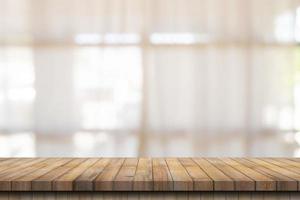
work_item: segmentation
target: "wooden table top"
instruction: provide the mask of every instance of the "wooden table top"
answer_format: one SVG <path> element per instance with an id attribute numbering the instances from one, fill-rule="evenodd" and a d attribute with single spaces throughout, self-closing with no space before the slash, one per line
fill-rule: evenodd
<path id="1" fill-rule="evenodd" d="M 300 190 L 300 159 L 294 158 L 0 158 L 0 191 L 296 191 Z"/>

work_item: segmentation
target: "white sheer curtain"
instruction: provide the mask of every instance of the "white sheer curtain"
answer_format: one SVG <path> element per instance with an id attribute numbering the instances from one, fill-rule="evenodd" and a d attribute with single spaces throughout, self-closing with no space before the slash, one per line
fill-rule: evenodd
<path id="1" fill-rule="evenodd" d="M 300 128 L 299 56 L 300 26 L 300 0 L 294 0 L 120 0 L 0 0 L 0 39 L 1 95 L 1 129 L 29 129 L 40 132 L 70 132 L 82 130 L 134 130 L 151 133 L 184 132 L 239 132 L 291 130 Z M 12 78 L 3 72 L 19 59 L 24 58 L 21 66 L 11 74 L 24 74 L 35 77 L 35 81 L 21 85 L 28 96 L 33 95 L 24 108 L 26 112 L 18 107 L 22 104 L 20 99 L 15 103 L 3 93 L 9 89 L 14 90 L 16 86 L 7 84 Z M 18 119 L 7 116 L 16 115 Z M 26 71 L 22 73 L 19 68 Z"/>

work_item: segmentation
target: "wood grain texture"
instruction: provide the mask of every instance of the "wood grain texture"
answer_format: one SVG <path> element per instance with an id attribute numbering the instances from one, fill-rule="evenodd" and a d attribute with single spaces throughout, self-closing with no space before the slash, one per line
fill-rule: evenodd
<path id="1" fill-rule="evenodd" d="M 173 180 L 165 159 L 161 158 L 155 158 L 153 159 L 152 160 L 153 178 L 154 184 L 153 182 L 154 190 L 155 191 L 173 191 Z"/>
<path id="2" fill-rule="evenodd" d="M 52 170 L 46 174 L 43 175 L 31 181 L 32 189 L 32 191 L 52 191 L 53 189 L 52 184 L 55 179 L 61 176 L 70 170 L 74 168 L 87 159 L 80 158 L 76 158 L 69 162 L 64 165 Z"/>
<path id="3" fill-rule="evenodd" d="M 76 179 L 78 177 L 91 166 L 99 160 L 97 159 L 93 158 L 95 159 L 88 159 L 83 162 L 82 163 L 71 170 L 67 172 L 61 176 L 57 178 L 53 181 L 53 186 L 54 190 L 59 191 L 72 191 L 73 189 L 73 183 Z"/>
<path id="4" fill-rule="evenodd" d="M 45 166 L 40 166 L 40 168 L 39 169 L 25 175 L 12 180 L 12 190 L 15 191 L 31 191 L 32 187 L 31 181 L 43 175 L 60 166 L 63 165 L 71 160 L 72 159 L 55 159 L 51 160 L 47 160 Z"/>
<path id="5" fill-rule="evenodd" d="M 256 163 L 252 162 L 247 159 L 239 159 L 236 161 L 248 167 L 261 173 L 270 177 L 274 180 L 276 181 L 277 185 L 276 184 L 277 191 L 297 191 L 297 181 L 295 180 L 270 169 L 265 167 L 266 166 L 257 165 Z"/>
<path id="6" fill-rule="evenodd" d="M 190 158 L 181 158 L 179 159 L 183 166 L 186 170 L 193 181 L 193 190 L 198 191 L 209 191 L 213 190 L 213 180 L 206 174 L 204 170 L 203 170 Z"/>
<path id="7" fill-rule="evenodd" d="M 198 164 L 200 168 L 201 168 L 213 179 L 214 185 L 214 190 L 217 191 L 233 191 L 234 189 L 234 182 L 231 178 L 226 175 L 220 170 L 213 165 L 205 159 L 203 158 L 194 158 L 193 160 Z"/>
<path id="8" fill-rule="evenodd" d="M 209 158 L 211 159 L 206 159 L 211 163 L 217 168 L 233 180 L 235 184 L 235 190 L 240 191 L 255 191 L 255 181 L 245 175 L 231 166 L 227 165 L 225 162 L 220 159 L 214 158 Z"/>
<path id="9" fill-rule="evenodd" d="M 90 167 L 85 171 L 77 178 L 76 179 L 74 183 L 74 189 L 77 191 L 93 191 L 93 181 L 104 169 L 109 163 L 110 161 L 111 160 L 107 158 L 103 158 L 98 161 L 93 165 Z"/>
<path id="10" fill-rule="evenodd" d="M 276 181 L 270 178 L 270 176 L 267 176 L 261 173 L 243 165 L 240 163 L 232 159 L 228 158 L 223 158 L 222 161 L 231 166 L 237 170 L 250 177 L 254 180 L 255 180 L 256 190 L 259 191 L 276 191 Z"/>
<path id="11" fill-rule="evenodd" d="M 123 164 L 113 182 L 113 190 L 116 191 L 132 191 L 133 189 L 133 182 L 135 175 L 138 162 L 138 159 L 136 158 L 127 158 Z"/>
<path id="12" fill-rule="evenodd" d="M 176 191 L 193 191 L 193 179 L 191 178 L 186 170 L 177 158 L 167 158 L 166 160 L 171 176 L 172 176 L 174 189 Z"/>
<path id="13" fill-rule="evenodd" d="M 125 160 L 124 158 L 120 159 L 114 158 L 116 159 L 112 159 L 110 163 L 99 176 L 96 177 L 94 181 L 94 189 L 97 191 L 113 191 L 113 183 L 115 178 L 123 164 Z"/>
<path id="14" fill-rule="evenodd" d="M 25 160 L 23 164 L 21 161 L 20 161 L 18 166 L 10 168 L 0 173 L 0 191 L 9 191 L 13 188 L 11 188 L 11 183 L 14 179 L 22 176 L 34 171 L 38 170 L 41 166 L 45 166 L 48 160 L 39 158 L 37 159 Z"/>
<path id="15" fill-rule="evenodd" d="M 284 158 L 23 158 L 10 158 L 0 159 L 0 191 L 58 191 L 84 191 L 88 192 L 103 191 L 117 191 L 124 192 L 133 191 L 137 192 L 146 191 L 154 191 L 158 192 L 163 191 L 189 192 L 194 191 L 200 192 L 207 191 L 235 192 L 252 191 L 277 191 L 286 192 L 299 191 L 300 179 L 300 159 Z M 228 193 L 227 199 L 236 199 L 235 193 Z M 215 198 L 220 199 L 224 198 L 216 193 Z M 194 192 L 189 198 L 197 198 Z"/>
<path id="16" fill-rule="evenodd" d="M 152 162 L 151 158 L 139 158 L 139 159 L 135 175 L 134 177 L 133 188 L 134 191 L 153 191 L 153 177 L 152 166 Z"/>
<path id="17" fill-rule="evenodd" d="M 297 173 L 291 170 L 292 169 L 284 168 L 287 166 L 284 164 L 281 166 L 279 166 L 273 163 L 274 160 L 276 164 L 278 162 L 273 159 L 265 159 L 267 160 L 252 158 L 253 159 L 248 159 L 251 161 L 262 166 L 264 166 L 269 169 L 269 170 L 274 171 L 285 176 L 297 181 L 298 181 L 299 184 L 300 178 L 300 174 Z M 281 163 L 280 161 L 279 163 Z M 299 188 L 298 189 L 299 191 Z"/>

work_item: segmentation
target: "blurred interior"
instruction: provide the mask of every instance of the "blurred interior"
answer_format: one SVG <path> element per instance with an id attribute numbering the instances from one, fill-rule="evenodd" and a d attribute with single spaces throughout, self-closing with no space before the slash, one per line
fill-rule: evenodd
<path id="1" fill-rule="evenodd" d="M 300 0 L 116 0 L 0 0 L 0 156 L 140 156 L 300 156 Z"/>

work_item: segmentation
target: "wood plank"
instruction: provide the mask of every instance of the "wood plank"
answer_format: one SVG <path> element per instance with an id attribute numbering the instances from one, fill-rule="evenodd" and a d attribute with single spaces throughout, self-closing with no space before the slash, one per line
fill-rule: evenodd
<path id="1" fill-rule="evenodd" d="M 177 158 L 167 158 L 165 159 L 169 169 L 170 173 L 172 177 L 173 181 L 174 190 L 179 191 L 193 191 L 193 181 L 192 179 Z"/>
<path id="2" fill-rule="evenodd" d="M 88 159 L 83 162 L 82 163 L 71 170 L 67 172 L 61 176 L 57 178 L 53 181 L 53 190 L 58 191 L 72 191 L 73 189 L 73 181 L 78 177 L 85 171 L 91 166 L 99 160 L 100 159 L 93 158 L 89 158 L 91 159 Z"/>
<path id="3" fill-rule="evenodd" d="M 252 169 L 270 177 L 274 180 L 276 181 L 276 187 L 278 191 L 293 191 L 297 190 L 297 181 L 281 174 L 275 171 L 269 169 L 264 166 L 258 165 L 246 159 L 234 159 L 238 162 Z"/>
<path id="4" fill-rule="evenodd" d="M 233 180 L 234 180 L 235 189 L 233 190 L 238 191 L 255 191 L 255 184 L 254 180 L 253 180 L 234 168 L 230 166 L 224 162 L 220 159 L 214 158 L 208 158 L 210 159 L 205 159 L 207 160 L 211 163 L 217 168 Z"/>
<path id="5" fill-rule="evenodd" d="M 0 172 L 0 176 L 14 172 L 24 169 L 25 167 L 30 166 L 36 163 L 37 162 L 39 162 L 35 159 L 34 158 L 30 159 L 19 159 L 15 161 L 16 163 L 12 166 L 11 166 Z M 45 158 L 40 158 L 39 161 L 47 160 Z"/>
<path id="6" fill-rule="evenodd" d="M 18 167 L 23 164 L 30 161 L 32 161 L 35 159 L 25 158 L 12 158 L 10 159 L 4 160 L 0 162 L 0 173 L 1 173 L 7 170 L 11 169 L 15 167 Z"/>
<path id="7" fill-rule="evenodd" d="M 153 182 L 152 163 L 152 159 L 150 158 L 139 158 L 139 159 L 136 171 L 134 178 L 133 190 L 138 191 L 153 191 Z"/>
<path id="8" fill-rule="evenodd" d="M 113 190 L 116 191 L 132 191 L 133 189 L 133 185 L 134 177 L 136 172 L 138 161 L 138 159 L 136 158 L 127 158 L 123 164 L 113 182 Z"/>
<path id="9" fill-rule="evenodd" d="M 298 167 L 293 167 L 295 166 L 288 164 L 290 163 L 281 162 L 280 160 L 272 158 L 273 159 L 269 158 L 263 158 L 265 159 L 261 159 L 263 160 L 278 166 L 283 168 L 287 168 L 291 171 L 296 172 L 294 173 L 300 174 L 300 168 Z"/>
<path id="10" fill-rule="evenodd" d="M 33 160 L 33 158 L 8 158 L 10 159 L 1 160 L 0 163 L 0 170 L 1 168 L 2 167 L 9 166 L 13 167 L 11 166 L 18 166 L 18 164 L 16 164 L 21 162 Z"/>
<path id="11" fill-rule="evenodd" d="M 31 181 L 39 177 L 60 166 L 63 165 L 71 160 L 72 159 L 60 158 L 58 159 L 47 159 L 45 162 L 46 166 L 43 166 L 38 170 L 33 171 L 33 172 L 17 178 L 13 180 L 12 181 L 12 191 L 30 191 L 31 189 Z"/>
<path id="12" fill-rule="evenodd" d="M 300 160 L 299 162 L 297 161 L 291 160 L 293 159 L 281 158 L 280 158 L 275 159 L 281 161 L 281 162 L 286 164 L 287 165 L 289 166 L 287 167 L 295 167 L 300 168 Z"/>
<path id="13" fill-rule="evenodd" d="M 191 178 L 192 178 L 193 182 L 193 190 L 200 191 L 212 191 L 213 189 L 213 181 L 197 164 L 190 158 L 179 158 L 179 160 L 188 173 Z"/>
<path id="14" fill-rule="evenodd" d="M 24 164 L 21 163 L 21 165 L 17 167 L 14 167 L 10 169 L 6 170 L 1 173 L 0 174 L 0 191 L 10 191 L 11 189 L 11 182 L 12 180 L 21 176 L 23 176 L 45 165 L 45 158 L 40 158 L 36 159 L 28 161 L 24 161 Z"/>
<path id="15" fill-rule="evenodd" d="M 91 191 L 94 189 L 93 180 L 103 171 L 105 167 L 109 164 L 110 160 L 109 158 L 103 158 L 98 161 L 84 172 L 75 180 L 74 185 L 74 189 L 77 191 Z"/>
<path id="16" fill-rule="evenodd" d="M 299 184 L 300 178 L 300 174 L 294 173 L 296 172 L 289 170 L 291 169 L 286 169 L 277 165 L 272 163 L 273 162 L 266 162 L 268 161 L 272 161 L 272 159 L 262 159 L 250 158 L 252 159 L 247 159 L 254 162 L 259 165 L 264 166 L 269 169 L 277 172 L 283 175 L 298 181 L 298 186 Z M 276 162 L 277 164 L 277 161 Z"/>
<path id="17" fill-rule="evenodd" d="M 232 179 L 226 175 L 221 171 L 209 162 L 206 160 L 202 158 L 194 158 L 193 160 L 197 163 L 202 170 L 211 178 L 212 178 L 214 185 L 214 190 L 217 191 L 233 191 L 234 189 L 234 183 Z"/>
<path id="18" fill-rule="evenodd" d="M 166 162 L 165 159 L 161 158 L 154 158 L 152 159 L 153 171 L 154 190 L 155 191 L 172 191 L 173 189 L 173 180 L 171 174 L 169 170 Z"/>
<path id="19" fill-rule="evenodd" d="M 222 158 L 222 162 L 223 161 L 234 168 L 238 170 L 249 177 L 250 177 L 255 180 L 256 186 L 256 190 L 259 191 L 275 191 L 276 189 L 276 181 L 275 181 L 268 176 L 264 175 L 263 174 L 256 171 L 232 159 L 228 158 Z"/>
<path id="20" fill-rule="evenodd" d="M 52 181 L 61 176 L 67 172 L 74 168 L 86 160 L 88 159 L 78 158 L 74 158 L 76 159 L 73 159 L 69 162 L 64 165 L 54 169 L 47 173 L 33 180 L 32 181 L 32 190 L 35 191 L 52 191 Z"/>
<path id="21" fill-rule="evenodd" d="M 120 158 L 113 158 L 115 159 L 111 159 L 110 163 L 108 165 L 103 171 L 94 181 L 94 189 L 97 191 L 113 191 L 113 182 L 115 178 L 116 174 L 117 175 L 125 160 L 126 159 Z"/>
<path id="22" fill-rule="evenodd" d="M 300 158 L 298 157 L 294 158 L 296 157 L 287 157 L 287 159 L 297 162 L 300 162 Z"/>

